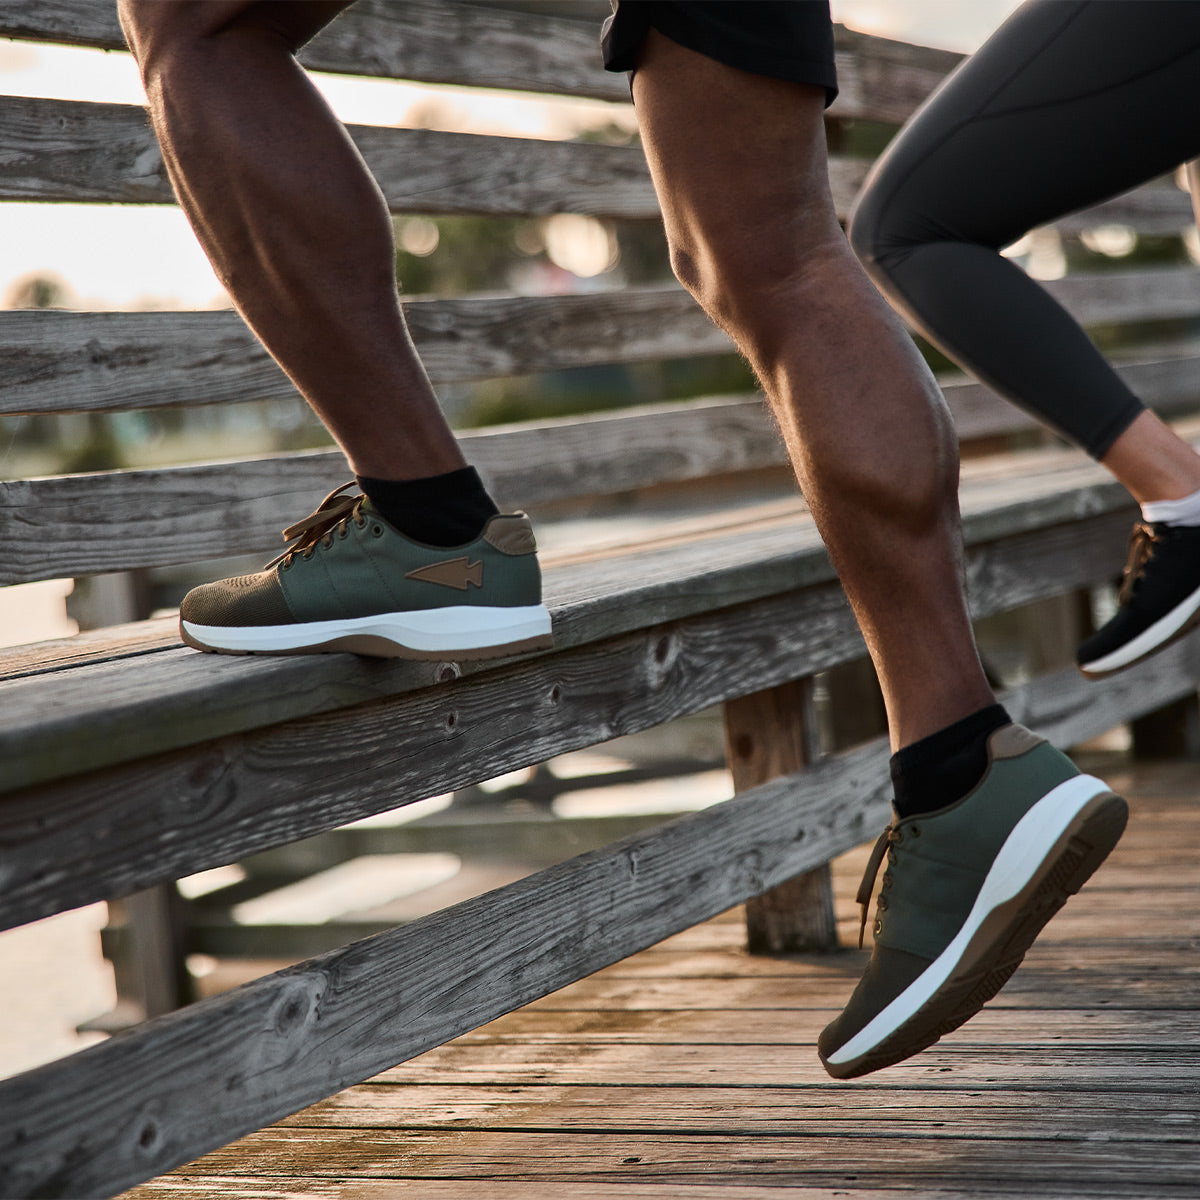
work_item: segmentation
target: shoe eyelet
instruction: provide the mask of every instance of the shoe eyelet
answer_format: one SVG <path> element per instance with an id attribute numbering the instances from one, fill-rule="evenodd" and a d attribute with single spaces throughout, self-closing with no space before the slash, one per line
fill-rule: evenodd
<path id="1" fill-rule="evenodd" d="M 891 841 L 893 847 L 902 844 L 904 837 L 903 833 L 899 830 L 896 830 L 893 835 Z"/>
<path id="2" fill-rule="evenodd" d="M 921 833 L 919 825 L 915 825 L 910 826 L 910 832 L 913 837 L 920 837 Z"/>
<path id="3" fill-rule="evenodd" d="M 880 911 L 886 911 L 888 907 L 887 897 L 882 894 L 878 897 L 877 906 Z"/>
<path id="4" fill-rule="evenodd" d="M 873 925 L 873 929 L 872 930 L 875 935 L 879 935 L 882 931 L 883 928 L 882 923 L 879 919 L 876 919 Z"/>
<path id="5" fill-rule="evenodd" d="M 311 559 L 315 547 L 310 547 L 301 552 L 301 557 L 307 560 Z"/>
<path id="6" fill-rule="evenodd" d="M 345 540 L 349 532 L 348 528 L 344 523 L 339 526 L 337 536 L 339 540 Z"/>
<path id="7" fill-rule="evenodd" d="M 378 524 L 372 525 L 372 534 L 377 538 L 382 537 L 384 533 L 383 527 Z"/>

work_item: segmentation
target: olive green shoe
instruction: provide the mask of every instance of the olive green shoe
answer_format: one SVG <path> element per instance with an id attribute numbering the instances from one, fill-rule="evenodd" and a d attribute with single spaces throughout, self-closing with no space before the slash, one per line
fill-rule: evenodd
<path id="1" fill-rule="evenodd" d="M 197 649 L 230 654 L 287 654 L 347 651 L 365 655 L 423 659 L 496 657 L 551 646 L 551 620 L 541 601 L 541 580 L 533 531 L 525 514 L 493 516 L 477 539 L 454 548 L 428 546 L 407 538 L 378 515 L 364 495 L 342 495 L 349 483 L 329 494 L 314 514 L 283 532 L 291 546 L 260 573 L 204 584 L 184 596 L 179 625 L 184 642 Z"/>
<path id="2" fill-rule="evenodd" d="M 1010 724 L 995 731 L 989 740 L 989 766 L 980 784 L 962 800 L 935 812 L 893 822 L 878 841 L 859 892 L 864 928 L 875 877 L 885 853 L 888 861 L 877 903 L 874 947 L 865 973 L 842 1014 L 823 1031 L 817 1048 L 828 1073 L 837 1078 L 853 1078 L 901 1061 L 922 1050 L 973 1016 L 1007 981 L 1044 925 L 1093 873 L 1119 840 L 1127 819 L 1127 805 L 1098 779 L 1079 773 L 1070 760 L 1021 725 Z"/>

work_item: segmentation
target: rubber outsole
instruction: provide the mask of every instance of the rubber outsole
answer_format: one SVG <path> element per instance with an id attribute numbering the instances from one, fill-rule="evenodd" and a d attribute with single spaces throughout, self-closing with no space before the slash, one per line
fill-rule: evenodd
<path id="1" fill-rule="evenodd" d="M 945 983 L 920 1008 L 865 1053 L 841 1064 L 822 1057 L 823 1066 L 836 1079 L 856 1078 L 907 1059 L 929 1047 L 974 1016 L 1007 983 L 1046 924 L 1087 881 L 1117 844 L 1128 819 L 1128 808 L 1123 798 L 1104 790 L 1088 800 L 1065 829 L 1028 882 L 1014 897 L 992 910 L 963 951 Z"/>
<path id="2" fill-rule="evenodd" d="M 185 644 L 205 652 L 238 656 L 290 656 L 349 652 L 365 656 L 430 661 L 495 659 L 552 647 L 551 620 L 548 611 L 541 605 L 514 609 L 447 609 L 281 626 L 249 627 L 211 627 L 180 620 L 180 635 Z"/>

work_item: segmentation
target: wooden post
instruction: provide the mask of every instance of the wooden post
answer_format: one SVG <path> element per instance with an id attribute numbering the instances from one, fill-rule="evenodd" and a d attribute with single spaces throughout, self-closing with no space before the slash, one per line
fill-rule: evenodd
<path id="1" fill-rule="evenodd" d="M 126 927 L 128 952 L 114 957 L 113 964 L 120 1009 L 139 1011 L 150 1018 L 175 1010 L 192 1000 L 184 946 L 184 902 L 174 884 L 161 884 L 110 903 L 110 922 L 120 921 Z"/>
<path id="2" fill-rule="evenodd" d="M 113 966 L 118 1002 L 115 1010 L 88 1025 L 111 1033 L 136 1022 L 174 1010 L 192 999 L 186 960 L 186 904 L 173 883 L 158 885 L 109 904 L 109 928 L 120 927 L 125 936 L 117 941 L 121 949 L 109 956 Z M 143 570 L 93 576 L 75 581 L 75 589 L 67 603 L 68 613 L 78 621 L 81 632 L 148 618 L 151 611 L 149 575 Z"/>
<path id="3" fill-rule="evenodd" d="M 812 711 L 812 680 L 804 679 L 725 702 L 724 707 L 727 759 L 736 792 L 743 791 L 773 778 L 796 771 L 817 757 L 816 723 Z M 830 868 L 827 864 L 790 880 L 747 902 L 745 907 L 749 951 L 764 954 L 833 949 L 838 944 Z"/>
<path id="4" fill-rule="evenodd" d="M 1193 693 L 1130 722 L 1133 758 L 1140 760 L 1147 760 L 1171 758 L 1192 761 L 1200 760 L 1200 697 Z"/>

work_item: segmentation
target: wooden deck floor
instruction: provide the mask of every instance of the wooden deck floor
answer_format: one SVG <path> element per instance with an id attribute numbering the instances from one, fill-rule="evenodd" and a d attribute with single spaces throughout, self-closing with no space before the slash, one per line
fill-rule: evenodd
<path id="1" fill-rule="evenodd" d="M 1111 763 L 1105 777 L 1132 800 L 1131 826 L 1113 858 L 1048 928 L 1008 987 L 973 1021 L 916 1059 L 847 1085 L 828 1080 L 814 1054 L 815 1036 L 849 993 L 865 959 L 863 951 L 797 958 L 752 958 L 744 952 L 736 913 L 697 928 L 131 1193 L 138 1200 L 157 1198 L 277 1198 L 562 1200 L 740 1200 L 777 1193 L 866 1199 L 905 1191 L 950 1198 L 1022 1193 L 1025 1197 L 1200 1196 L 1200 766 L 1168 763 L 1131 771 Z M 862 850 L 838 863 L 839 903 L 848 943 Z"/>

